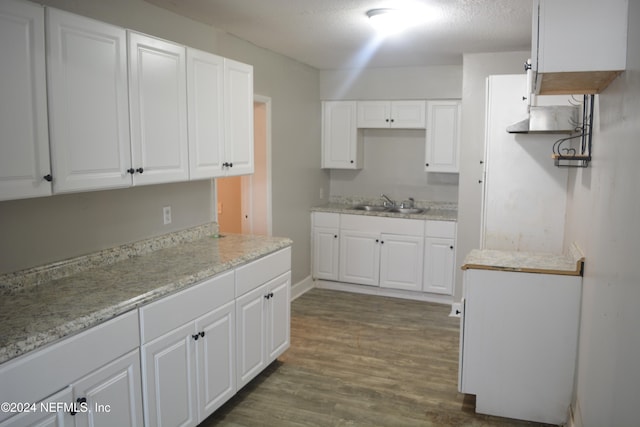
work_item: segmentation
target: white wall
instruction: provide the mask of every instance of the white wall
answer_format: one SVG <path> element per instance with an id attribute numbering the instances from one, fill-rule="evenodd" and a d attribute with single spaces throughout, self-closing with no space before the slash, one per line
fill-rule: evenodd
<path id="1" fill-rule="evenodd" d="M 577 404 L 575 408 L 578 426 L 593 427 L 607 426 L 629 427 L 638 425 L 640 401 L 640 323 L 640 271 L 637 266 L 640 249 L 640 187 L 640 169 L 637 164 L 640 154 L 640 1 L 629 1 L 627 70 L 619 77 L 599 96 L 593 144 L 593 160 L 589 168 L 570 171 L 566 243 L 577 241 L 584 251 L 586 259 L 583 283 L 582 313 L 577 374 Z"/>
<path id="2" fill-rule="evenodd" d="M 458 198 L 458 216 L 456 258 L 458 267 L 463 264 L 464 259 L 469 252 L 480 247 L 482 203 L 482 177 L 483 166 L 480 162 L 484 159 L 485 129 L 486 79 L 489 75 L 502 74 L 513 74 L 524 73 L 523 65 L 530 55 L 529 51 L 518 52 L 469 54 L 463 56 L 462 103 L 462 136 Z M 459 268 L 456 272 L 456 283 L 454 291 L 454 300 L 460 300 L 462 293 L 462 275 Z"/>
<path id="3" fill-rule="evenodd" d="M 424 169 L 425 147 L 425 131 L 407 130 L 372 130 L 364 130 L 364 166 L 362 170 L 330 170 L 330 196 L 354 196 L 377 197 L 384 193 L 395 199 L 406 199 L 413 196 L 416 200 L 426 200 L 446 202 L 456 202 L 458 198 L 458 174 L 425 173 Z M 428 67 L 406 67 L 352 70 L 320 70 L 320 95 L 323 100 L 392 100 L 415 99 L 457 99 L 461 98 L 462 80 L 462 66 L 432 66 Z"/>
<path id="4" fill-rule="evenodd" d="M 360 170 L 331 170 L 331 196 L 349 196 L 378 197 L 383 193 L 397 201 L 406 200 L 411 196 L 416 200 L 427 200 L 456 203 L 458 198 L 458 174 L 428 173 L 424 171 L 425 145 L 425 130 L 405 130 L 365 129 L 364 134 L 364 168 Z"/>

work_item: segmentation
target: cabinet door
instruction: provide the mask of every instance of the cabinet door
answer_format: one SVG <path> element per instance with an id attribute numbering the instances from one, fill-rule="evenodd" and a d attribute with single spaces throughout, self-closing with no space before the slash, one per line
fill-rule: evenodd
<path id="1" fill-rule="evenodd" d="M 425 166 L 425 171 L 430 172 L 458 172 L 459 154 L 461 119 L 460 121 L 461 105 L 460 101 L 435 101 L 427 103 L 426 159 Z"/>
<path id="2" fill-rule="evenodd" d="M 424 129 L 426 126 L 426 101 L 392 101 L 391 106 L 391 127 L 409 129 L 409 128 Z"/>
<path id="3" fill-rule="evenodd" d="M 226 125 L 225 132 L 225 160 L 229 165 L 227 169 L 227 175 L 237 175 L 252 174 L 254 170 L 253 94 L 253 67 L 249 65 L 227 59 L 225 59 L 224 80 L 225 94 L 224 98 L 225 104 L 224 116 Z"/>
<path id="4" fill-rule="evenodd" d="M 268 305 L 266 322 L 267 364 L 274 360 L 288 349 L 290 344 L 290 295 L 291 273 L 288 272 L 283 275 L 273 280 L 266 285 L 269 291 Z"/>
<path id="5" fill-rule="evenodd" d="M 224 157 L 224 121 L 223 117 L 224 105 L 224 58 L 192 48 L 187 48 L 187 84 L 188 118 L 189 162 L 189 175 L 191 180 L 216 177 L 223 174 L 222 165 Z"/>
<path id="6" fill-rule="evenodd" d="M 363 165 L 363 147 L 361 135 L 358 131 L 356 124 L 356 101 L 328 101 L 323 103 L 322 118 L 322 168 L 353 169 L 360 169 Z"/>
<path id="7" fill-rule="evenodd" d="M 313 274 L 315 279 L 338 280 L 339 244 L 339 230 L 335 228 L 314 227 L 313 240 Z"/>
<path id="8" fill-rule="evenodd" d="M 202 421 L 236 393 L 235 360 L 235 302 L 231 301 L 223 306 L 207 314 L 196 321 L 196 331 L 203 335 L 197 342 L 197 350 L 196 354 L 198 378 L 198 420 Z"/>
<path id="9" fill-rule="evenodd" d="M 23 412 L 12 417 L 0 423 L 0 427 L 74 427 L 74 417 L 68 411 L 50 412 L 43 412 L 41 409 L 43 404 L 45 408 L 55 408 L 58 403 L 71 404 L 73 401 L 73 395 L 71 385 L 58 392 L 43 401 L 35 403 L 37 410 L 32 412 Z"/>
<path id="10" fill-rule="evenodd" d="M 145 416 L 146 424 L 152 426 L 193 426 L 197 425 L 196 388 L 196 372 L 194 348 L 196 342 L 192 336 L 196 334 L 195 324 L 192 322 L 172 331 L 143 346 L 142 350 L 143 388 L 145 399 Z"/>
<path id="11" fill-rule="evenodd" d="M 49 8 L 47 12 L 48 86 L 50 122 L 51 158 L 53 173 L 53 190 L 57 193 L 131 186 L 131 176 L 127 171 L 131 166 L 126 51 L 126 33 L 124 29 L 80 16 Z"/>
<path id="12" fill-rule="evenodd" d="M 425 240 L 425 260 L 423 286 L 423 290 L 427 292 L 451 295 L 453 294 L 453 279 L 455 254 L 454 247 L 454 239 L 426 237 Z"/>
<path id="13" fill-rule="evenodd" d="M 397 235 L 389 234 L 382 234 L 380 242 L 380 287 L 418 291 L 422 291 L 424 248 L 424 238 L 420 236 Z"/>
<path id="14" fill-rule="evenodd" d="M 237 388 L 240 389 L 258 374 L 266 365 L 266 356 L 265 352 L 266 344 L 266 329 L 264 325 L 265 314 L 268 296 L 268 290 L 264 285 L 247 293 L 236 300 L 236 321 L 237 369 Z"/>
<path id="15" fill-rule="evenodd" d="M 378 233 L 348 230 L 341 230 L 340 243 L 339 281 L 353 283 L 374 286 L 378 286 L 379 282 L 379 273 L 380 241 Z"/>
<path id="16" fill-rule="evenodd" d="M 387 101 L 359 101 L 357 104 L 357 128 L 389 128 L 392 124 L 391 102 Z"/>
<path id="17" fill-rule="evenodd" d="M 30 2 L 22 2 L 7 0 L 0 2 L 0 55 L 3 59 L 0 63 L 0 105 L 0 130 L 0 200 L 6 200 L 51 195 L 51 184 L 43 178 L 50 173 L 46 93 L 44 23 L 44 7 Z"/>
<path id="18" fill-rule="evenodd" d="M 134 32 L 129 31 L 129 56 L 132 164 L 135 171 L 133 185 L 153 184 L 188 180 L 187 102 L 186 89 L 186 49 L 182 46 Z"/>
<path id="19" fill-rule="evenodd" d="M 90 426 L 94 427 L 129 426 L 143 426 L 140 362 L 139 350 L 136 349 L 130 353 L 94 372 L 73 384 L 74 395 L 76 403 L 79 399 L 86 399 L 87 412 L 78 411 L 75 417 L 76 427 Z"/>

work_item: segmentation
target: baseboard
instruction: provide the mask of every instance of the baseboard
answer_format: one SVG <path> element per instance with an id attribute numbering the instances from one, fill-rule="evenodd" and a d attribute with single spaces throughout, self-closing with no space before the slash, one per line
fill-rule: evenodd
<path id="1" fill-rule="evenodd" d="M 313 288 L 314 287 L 314 283 L 311 276 L 307 276 L 307 277 L 293 285 L 292 284 L 291 291 L 291 301 L 296 299 Z"/>
<path id="2" fill-rule="evenodd" d="M 343 291 L 354 293 L 400 298 L 451 305 L 453 301 L 453 297 L 448 295 L 443 295 L 423 293 L 399 290 L 383 288 L 378 287 L 346 283 L 321 280 L 315 280 L 315 288 Z"/>
<path id="3" fill-rule="evenodd" d="M 583 427 L 584 423 L 583 425 L 580 409 L 579 400 L 576 399 L 575 407 L 572 405 L 569 406 L 569 420 L 566 427 Z"/>

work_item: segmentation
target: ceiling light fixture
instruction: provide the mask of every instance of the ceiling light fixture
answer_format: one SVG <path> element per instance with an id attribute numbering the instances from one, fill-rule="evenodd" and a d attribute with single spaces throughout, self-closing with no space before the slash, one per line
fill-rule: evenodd
<path id="1" fill-rule="evenodd" d="M 404 30 L 413 24 L 414 19 L 412 19 L 411 15 L 405 11 L 397 9 L 384 8 L 380 9 L 373 9 L 366 12 L 372 25 L 376 30 L 385 35 L 395 34 Z"/>

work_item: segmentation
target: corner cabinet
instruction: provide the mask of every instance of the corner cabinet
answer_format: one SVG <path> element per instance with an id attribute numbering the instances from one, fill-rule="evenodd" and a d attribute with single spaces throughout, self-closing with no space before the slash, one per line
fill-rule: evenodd
<path id="1" fill-rule="evenodd" d="M 567 420 L 567 410 L 572 400 L 580 315 L 581 277 L 576 276 L 475 269 L 464 269 L 463 284 L 463 310 L 461 320 L 459 391 L 476 395 L 476 412 L 486 414 L 556 425 L 563 425 Z"/>
<path id="2" fill-rule="evenodd" d="M 153 184 L 188 180 L 187 100 L 186 87 L 186 50 L 184 46 L 132 31 L 128 31 L 129 45 L 129 67 L 131 126 L 132 173 L 135 185 Z"/>
<path id="3" fill-rule="evenodd" d="M 444 172 L 455 173 L 459 172 L 459 156 L 461 133 L 461 102 L 456 100 L 449 101 L 427 101 L 427 119 L 425 172 Z"/>
<path id="4" fill-rule="evenodd" d="M 455 245 L 457 224 L 454 222 L 426 220 L 425 233 L 425 257 L 423 283 L 423 291 L 433 293 L 449 295 L 453 295 L 455 260 Z"/>
<path id="5" fill-rule="evenodd" d="M 351 169 L 361 169 L 364 163 L 363 142 L 362 134 L 357 130 L 357 105 L 356 101 L 323 101 L 322 106 L 322 168 Z"/>
<path id="6" fill-rule="evenodd" d="M 245 385 L 286 350 L 290 344 L 290 293 L 291 281 L 290 262 L 290 250 L 283 250 L 267 256 L 236 270 L 236 315 L 237 365 L 236 378 L 238 389 Z"/>
<path id="7" fill-rule="evenodd" d="M 628 0 L 610 0 L 605 2 L 572 0 L 557 1 L 553 0 L 534 0 L 533 9 L 532 42 L 532 70 L 534 74 L 534 92 L 541 95 L 564 94 L 593 94 L 601 92 L 626 68 L 627 48 Z M 573 30 L 567 31 L 569 25 Z M 607 29 L 599 31 L 593 29 Z"/>
<path id="8" fill-rule="evenodd" d="M 357 101 L 357 128 L 389 128 L 412 129 L 424 129 L 426 121 L 425 110 L 425 101 L 413 100 L 407 100 L 403 101 Z"/>
<path id="9" fill-rule="evenodd" d="M 45 61 L 44 8 L 36 3 L 8 0 L 3 0 L 0 4 L 0 55 L 3 59 L 0 63 L 0 105 L 3 111 L 0 117 L 0 200 L 6 200 L 52 195 L 51 174 L 49 162 L 49 145 Z"/>

